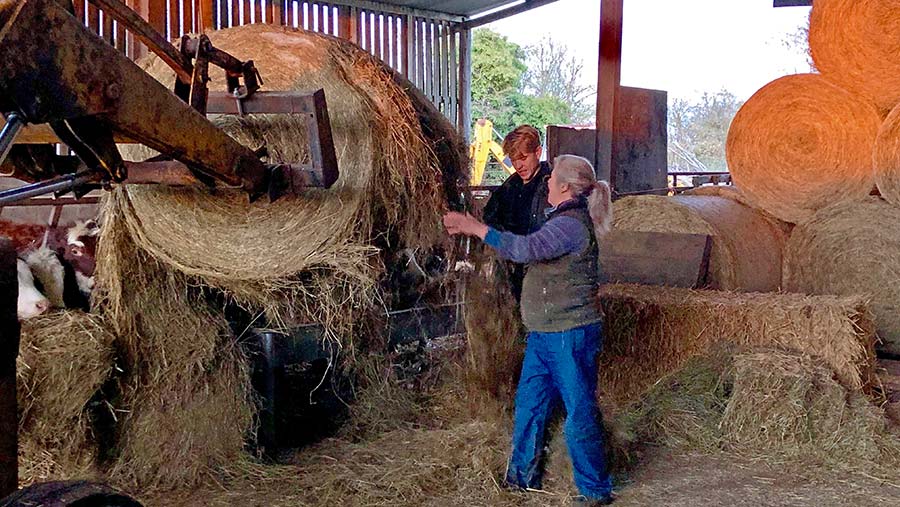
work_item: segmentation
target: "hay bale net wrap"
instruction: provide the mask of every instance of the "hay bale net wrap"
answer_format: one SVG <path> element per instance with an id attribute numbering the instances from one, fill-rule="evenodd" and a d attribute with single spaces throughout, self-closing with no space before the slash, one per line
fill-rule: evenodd
<path id="1" fill-rule="evenodd" d="M 599 294 L 605 317 L 605 335 L 600 368 L 601 392 L 615 399 L 626 399 L 638 395 L 660 378 L 676 370 L 691 357 L 704 354 L 712 345 L 725 344 L 771 347 L 803 353 L 819 358 L 833 370 L 840 382 L 850 388 L 868 391 L 874 384 L 874 324 L 864 298 L 770 293 L 737 293 L 623 284 L 601 286 Z"/>
<path id="2" fill-rule="evenodd" d="M 900 106 L 892 110 L 880 127 L 873 152 L 873 162 L 875 182 L 879 193 L 882 197 L 895 206 L 900 206 Z"/>
<path id="3" fill-rule="evenodd" d="M 683 195 L 674 197 L 654 196 L 634 196 L 621 199 L 614 202 L 613 227 L 617 230 L 703 234 L 712 235 L 708 284 L 711 288 L 748 291 L 771 291 L 780 289 L 781 281 L 782 249 L 785 242 L 785 232 L 779 221 L 731 198 L 712 195 Z"/>
<path id="4" fill-rule="evenodd" d="M 860 201 L 843 203 L 821 210 L 810 220 L 795 227 L 786 249 L 785 262 L 785 290 L 808 294 L 869 295 L 879 338 L 883 349 L 900 353 L 900 255 L 900 210 L 874 195 Z"/>
<path id="5" fill-rule="evenodd" d="M 383 64 L 348 42 L 332 37 L 280 27 L 250 25 L 209 33 L 213 45 L 241 59 L 253 59 L 266 84 L 264 89 L 325 90 L 341 175 L 332 190 L 308 190 L 302 196 L 249 204 L 242 192 L 208 192 L 183 189 L 129 186 L 119 209 L 140 246 L 172 267 L 232 292 L 270 301 L 268 297 L 258 295 L 289 286 L 297 272 L 314 271 L 336 273 L 358 289 L 346 293 L 364 295 L 378 271 L 373 242 L 414 247 L 435 245 L 443 236 L 439 226 L 440 212 L 447 206 L 440 165 L 423 133 L 409 95 L 393 81 L 392 74 Z M 262 115 L 249 117 L 221 116 L 213 120 L 228 133 L 251 148 L 267 145 L 270 161 L 297 162 L 307 159 L 304 122 L 289 115 Z M 166 85 L 172 82 L 175 76 L 159 59 L 151 58 L 144 67 Z M 224 75 L 212 72 L 211 89 L 224 89 Z M 133 150 L 130 158 L 142 158 L 146 150 Z M 444 172 L 466 171 L 459 167 L 444 167 Z"/>
<path id="6" fill-rule="evenodd" d="M 818 74 L 798 74 L 777 79 L 756 92 L 739 110 L 730 126 L 726 146 L 727 163 L 734 181 L 750 202 L 784 221 L 796 223 L 808 218 L 817 210 L 833 203 L 867 196 L 873 187 L 872 151 L 881 120 L 877 109 L 865 100 L 836 86 Z"/>
<path id="7" fill-rule="evenodd" d="M 97 474 L 98 444 L 90 422 L 92 410 L 106 411 L 105 417 L 110 418 L 111 407 L 101 404 L 91 407 L 91 402 L 113 373 L 115 367 L 114 336 L 108 325 L 98 316 L 75 311 L 46 314 L 23 322 L 19 355 L 16 362 L 20 444 L 19 457 L 20 483 L 25 484 L 54 479 L 90 478 Z"/>
<path id="8" fill-rule="evenodd" d="M 900 100 L 900 64 L 897 60 L 897 50 L 900 40 L 900 6 L 894 1 L 872 0 L 817 0 L 811 9 L 809 25 L 809 45 L 812 58 L 818 71 L 844 88 L 865 96 L 885 112 L 891 110 Z"/>

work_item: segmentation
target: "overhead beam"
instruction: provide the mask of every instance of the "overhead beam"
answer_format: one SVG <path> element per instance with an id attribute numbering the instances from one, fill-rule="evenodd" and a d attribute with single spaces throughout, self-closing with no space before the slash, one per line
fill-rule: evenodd
<path id="1" fill-rule="evenodd" d="M 465 21 L 462 25 L 462 29 L 472 29 L 487 24 L 545 5 L 555 2 L 557 0 L 525 0 L 523 3 L 510 7 L 479 17 Z"/>
<path id="2" fill-rule="evenodd" d="M 609 185 L 615 190 L 616 167 L 612 167 L 612 147 L 614 143 L 614 125 L 619 91 L 622 45 L 623 0 L 601 0 L 599 50 L 596 113 L 596 132 L 594 165 L 596 174 L 602 174 L 609 169 Z"/>
<path id="3" fill-rule="evenodd" d="M 432 10 L 411 8 L 370 0 L 334 0 L 329 2 L 331 5 L 353 7 L 369 11 L 373 11 L 403 15 L 412 15 L 412 16 L 459 23 L 466 19 L 462 16 Z"/>

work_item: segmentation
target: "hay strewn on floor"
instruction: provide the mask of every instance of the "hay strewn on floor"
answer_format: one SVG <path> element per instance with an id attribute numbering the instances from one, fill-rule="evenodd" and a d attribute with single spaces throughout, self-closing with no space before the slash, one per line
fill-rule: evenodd
<path id="1" fill-rule="evenodd" d="M 873 196 L 860 201 L 843 203 L 821 210 L 810 220 L 796 227 L 787 246 L 785 256 L 785 290 L 808 294 L 869 295 L 878 335 L 881 340 L 880 348 L 896 353 L 900 352 L 900 262 L 900 210 L 881 199 Z"/>
<path id="2" fill-rule="evenodd" d="M 742 204 L 742 198 L 724 194 L 702 195 L 658 196 L 645 196 L 627 197 L 614 202 L 613 227 L 618 230 L 645 232 L 668 232 L 712 235 L 708 283 L 710 288 L 726 290 L 757 291 L 774 291 L 781 287 L 782 251 L 786 238 L 782 223 L 769 215 Z"/>
<path id="3" fill-rule="evenodd" d="M 896 2 L 880 0 L 817 0 L 813 5 L 810 15 L 809 34 L 810 52 L 817 70 L 834 82 L 847 89 L 866 96 L 884 112 L 890 111 L 900 100 L 900 65 L 897 61 L 896 55 L 900 25 L 900 7 Z"/>
<path id="4" fill-rule="evenodd" d="M 19 478 L 22 485 L 49 480 L 91 478 L 97 474 L 98 447 L 90 425 L 89 403 L 113 372 L 115 365 L 113 344 L 115 337 L 100 317 L 76 311 L 65 311 L 42 315 L 25 321 L 22 326 L 20 353 L 16 360 L 19 415 Z M 99 410 L 113 410 L 110 406 Z"/>
<path id="5" fill-rule="evenodd" d="M 864 298 L 851 296 L 805 296 L 793 294 L 734 293 L 623 284 L 602 286 L 600 296 L 605 316 L 605 334 L 600 370 L 600 392 L 614 400 L 630 399 L 639 395 L 657 380 L 678 369 L 691 357 L 704 354 L 713 346 L 725 344 L 768 347 L 810 354 L 834 370 L 839 380 L 848 388 L 867 390 L 874 385 L 874 325 Z"/>
<path id="6" fill-rule="evenodd" d="M 796 74 L 777 79 L 756 92 L 738 111 L 729 128 L 726 150 L 728 165 L 734 182 L 754 205 L 787 222 L 797 223 L 808 218 L 817 210 L 830 204 L 864 197 L 873 189 L 872 152 L 881 119 L 877 109 L 865 100 L 833 84 L 819 74 Z"/>

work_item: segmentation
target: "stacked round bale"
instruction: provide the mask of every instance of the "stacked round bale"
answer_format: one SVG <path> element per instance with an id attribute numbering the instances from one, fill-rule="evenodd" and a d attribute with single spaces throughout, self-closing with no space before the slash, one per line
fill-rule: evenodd
<path id="1" fill-rule="evenodd" d="M 103 233 L 98 254 L 97 307 L 114 325 L 124 360 L 119 455 L 111 470 L 115 479 L 143 486 L 187 485 L 239 461 L 244 439 L 252 429 L 253 409 L 246 362 L 221 308 L 222 300 L 234 302 L 269 325 L 309 322 L 322 324 L 328 337 L 351 351 L 369 338 L 362 332 L 379 314 L 377 283 L 384 271 L 385 252 L 405 247 L 432 249 L 442 240 L 439 218 L 458 182 L 466 180 L 463 144 L 451 125 L 409 83 L 356 46 L 333 37 L 279 27 L 252 25 L 208 33 L 213 45 L 243 60 L 253 59 L 268 90 L 325 90 L 341 175 L 335 186 L 269 202 L 249 203 L 246 195 L 237 190 L 130 186 L 115 189 L 105 203 Z M 271 162 L 301 162 L 308 158 L 304 120 L 286 115 L 258 115 L 246 117 L 219 117 L 212 120 L 240 142 L 254 149 L 265 146 Z M 164 84 L 171 85 L 175 75 L 159 60 L 151 57 L 143 66 Z M 211 90 L 224 90 L 224 74 L 211 71 Z M 142 159 L 146 152 L 122 149 L 127 158 Z"/>
<path id="2" fill-rule="evenodd" d="M 642 232 L 662 232 L 711 235 L 712 239 L 708 279 L 708 286 L 713 289 L 763 292 L 779 290 L 781 283 L 782 250 L 786 240 L 786 230 L 783 223 L 765 213 L 746 205 L 742 195 L 737 189 L 721 187 L 700 188 L 691 195 L 681 195 L 672 197 L 652 196 L 637 196 L 624 198 L 614 203 L 613 218 L 613 229 Z"/>
<path id="3" fill-rule="evenodd" d="M 900 261 L 896 258 L 893 221 L 900 196 L 900 112 L 893 110 L 900 100 L 900 70 L 897 25 L 900 15 L 900 3 L 882 0 L 822 0 L 814 3 L 810 17 L 809 42 L 812 57 L 819 74 L 800 74 L 777 79 L 754 94 L 736 115 L 729 132 L 726 150 L 730 172 L 750 203 L 795 226 L 785 250 L 784 290 L 811 294 L 868 295 L 872 302 L 883 350 L 900 353 L 900 322 L 895 315 L 900 303 L 900 292 L 895 288 Z"/>

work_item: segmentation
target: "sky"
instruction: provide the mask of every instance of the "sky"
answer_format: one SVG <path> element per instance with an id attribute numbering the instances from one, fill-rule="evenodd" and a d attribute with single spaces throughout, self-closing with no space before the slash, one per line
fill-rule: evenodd
<path id="1" fill-rule="evenodd" d="M 670 98 L 692 98 L 704 93 L 726 89 L 743 101 L 767 83 L 783 75 L 809 71 L 802 51 L 787 49 L 781 41 L 807 23 L 810 7 L 773 8 L 773 0 L 624 0 L 621 85 L 667 90 Z M 560 0 L 488 25 L 515 43 L 525 46 L 538 43 L 546 34 L 565 44 L 584 64 L 584 82 L 596 87 L 599 30 L 600 0 Z"/>

